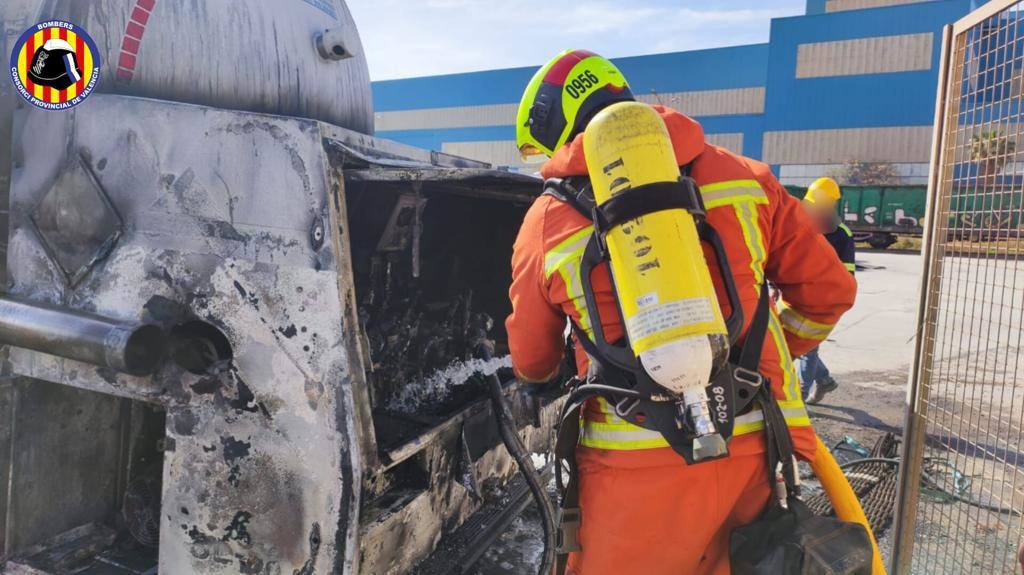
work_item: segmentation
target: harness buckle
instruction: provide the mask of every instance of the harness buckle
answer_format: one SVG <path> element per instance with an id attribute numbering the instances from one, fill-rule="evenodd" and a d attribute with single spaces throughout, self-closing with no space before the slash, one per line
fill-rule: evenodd
<path id="1" fill-rule="evenodd" d="M 737 366 L 734 370 L 733 374 L 735 379 L 752 387 L 758 388 L 761 387 L 764 381 L 764 376 L 757 372 L 752 370 Z"/>
<path id="2" fill-rule="evenodd" d="M 614 409 L 617 416 L 624 419 L 638 406 L 641 400 L 637 397 L 624 397 L 615 404 Z"/>
<path id="3" fill-rule="evenodd" d="M 694 179 L 687 175 L 681 175 L 679 181 L 681 185 L 683 192 L 688 198 L 693 208 L 689 210 L 692 216 L 698 218 L 705 219 L 707 215 L 707 211 L 702 196 Z"/>
<path id="4" fill-rule="evenodd" d="M 608 254 L 605 234 L 608 230 L 608 225 L 603 213 L 598 205 L 595 205 L 591 212 L 592 223 L 594 230 L 594 236 L 596 240 L 599 254 L 603 260 Z"/>
<path id="5" fill-rule="evenodd" d="M 580 510 L 577 506 L 573 508 L 559 508 L 558 526 L 556 536 L 556 552 L 560 555 L 581 550 L 578 537 L 580 521 Z"/>
<path id="6" fill-rule="evenodd" d="M 749 411 L 755 397 L 767 390 L 767 380 L 762 374 L 739 366 L 735 366 L 733 372 L 733 379 L 735 383 L 735 387 L 734 392 L 736 401 L 733 412 L 737 415 L 741 415 Z"/>

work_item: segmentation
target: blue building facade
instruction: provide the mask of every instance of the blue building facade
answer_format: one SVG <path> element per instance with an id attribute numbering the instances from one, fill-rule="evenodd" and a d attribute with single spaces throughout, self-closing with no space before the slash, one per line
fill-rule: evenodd
<path id="1" fill-rule="evenodd" d="M 773 19 L 769 43 L 614 59 L 640 100 L 669 105 L 701 121 L 709 141 L 770 164 L 785 184 L 805 185 L 820 175 L 834 173 L 848 162 L 892 165 L 901 183 L 914 184 L 926 182 L 943 26 L 965 16 L 974 6 L 972 0 L 808 0 L 806 15 Z M 519 98 L 536 66 L 480 72 L 374 82 L 377 135 L 416 145 L 524 170 L 514 146 L 514 117 Z"/>

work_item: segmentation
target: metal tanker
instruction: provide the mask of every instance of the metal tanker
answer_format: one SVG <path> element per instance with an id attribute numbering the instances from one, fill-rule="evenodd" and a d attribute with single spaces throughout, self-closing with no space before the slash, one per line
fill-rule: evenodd
<path id="1" fill-rule="evenodd" d="M 59 17 L 84 28 L 96 42 L 107 73 L 98 91 L 225 108 L 315 119 L 366 134 L 373 134 L 373 114 L 369 74 L 357 29 L 344 2 L 333 0 L 263 0 L 186 2 L 175 0 L 36 0 L 39 5 L 29 24 Z"/>
<path id="2" fill-rule="evenodd" d="M 6 271 L 0 311 L 0 569 L 10 573 L 352 573 L 457 572 L 468 566 L 525 503 L 526 492 L 500 439 L 479 373 L 496 371 L 510 381 L 502 319 L 507 313 L 508 258 L 519 221 L 540 187 L 534 178 L 491 169 L 484 164 L 374 138 L 369 79 L 359 36 L 344 2 L 324 0 L 89 0 L 7 0 L 0 8 L 4 55 L 27 27 L 52 17 L 73 22 L 93 36 L 104 63 L 96 94 L 71 110 L 43 111 L 23 103 L 6 79 L 0 85 L 0 237 Z M 533 451 L 547 451 L 559 404 L 558 397 L 524 399 L 506 384 L 520 434 Z M 482 360 L 481 349 L 496 350 L 498 359 Z"/>

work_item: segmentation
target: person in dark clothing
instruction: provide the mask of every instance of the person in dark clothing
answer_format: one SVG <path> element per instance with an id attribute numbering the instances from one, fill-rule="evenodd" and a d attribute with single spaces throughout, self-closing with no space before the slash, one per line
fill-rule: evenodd
<path id="1" fill-rule="evenodd" d="M 802 204 L 827 240 L 831 244 L 842 263 L 851 274 L 855 274 L 855 242 L 851 230 L 839 220 L 836 207 L 841 195 L 838 184 L 832 179 L 825 177 L 815 181 L 807 191 Z M 820 356 L 819 347 L 815 347 L 801 358 L 800 369 L 801 387 L 807 404 L 818 404 L 826 394 L 837 389 L 838 385 Z"/>

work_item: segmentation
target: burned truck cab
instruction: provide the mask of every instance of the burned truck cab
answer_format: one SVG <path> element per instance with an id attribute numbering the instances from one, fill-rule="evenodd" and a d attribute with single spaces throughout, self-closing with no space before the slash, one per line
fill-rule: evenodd
<path id="1" fill-rule="evenodd" d="M 516 469 L 498 439 L 481 372 L 510 377 L 504 331 L 511 246 L 526 208 L 540 186 L 536 179 L 372 138 L 318 122 L 113 95 L 97 95 L 86 106 L 61 115 L 25 110 L 20 138 L 15 145 L 8 258 L 9 289 L 2 306 L 6 355 L 12 382 L 5 544 L 9 561 L 56 573 L 72 572 L 64 562 L 94 548 L 92 560 L 123 564 L 149 555 L 165 573 L 407 572 L 472 515 L 498 500 L 514 506 L 508 487 Z M 548 451 L 558 402 L 528 398 L 509 389 L 524 437 L 534 451 Z M 126 337 L 109 337 L 95 357 L 73 353 L 82 335 L 69 328 L 47 333 L 46 313 L 125 326 Z M 494 351 L 496 360 L 481 360 L 480 345 Z"/>
<path id="2" fill-rule="evenodd" d="M 525 396 L 511 377 L 505 331 L 511 247 L 524 213 L 542 186 L 537 178 L 373 137 L 366 68 L 356 32 L 343 2 L 319 1 L 284 5 L 252 2 L 146 3 L 152 11 L 133 77 L 107 76 L 98 92 L 70 111 L 42 111 L 4 97 L 0 133 L 12 133 L 0 179 L 9 198 L 5 288 L 0 303 L 0 568 L 12 573 L 356 573 L 457 572 L 474 561 L 488 541 L 528 501 L 513 462 L 499 438 L 482 374 L 499 373 L 524 443 L 537 454 L 549 451 L 560 399 Z M 269 82 L 284 68 L 261 61 L 224 86 L 217 77 L 190 85 L 171 82 L 189 68 L 158 49 L 181 32 L 180 23 L 217 29 L 230 23 L 277 42 L 278 57 L 301 79 L 315 76 L 321 84 Z M 23 19 L 6 14 L 7 32 L 47 17 L 73 19 L 107 49 L 105 61 L 116 62 L 124 28 L 136 2 L 109 0 L 88 3 L 20 0 L 11 6 L 33 6 Z M 343 57 L 317 48 L 327 40 L 345 48 Z M 258 93 L 265 84 L 282 91 L 271 97 Z"/>

